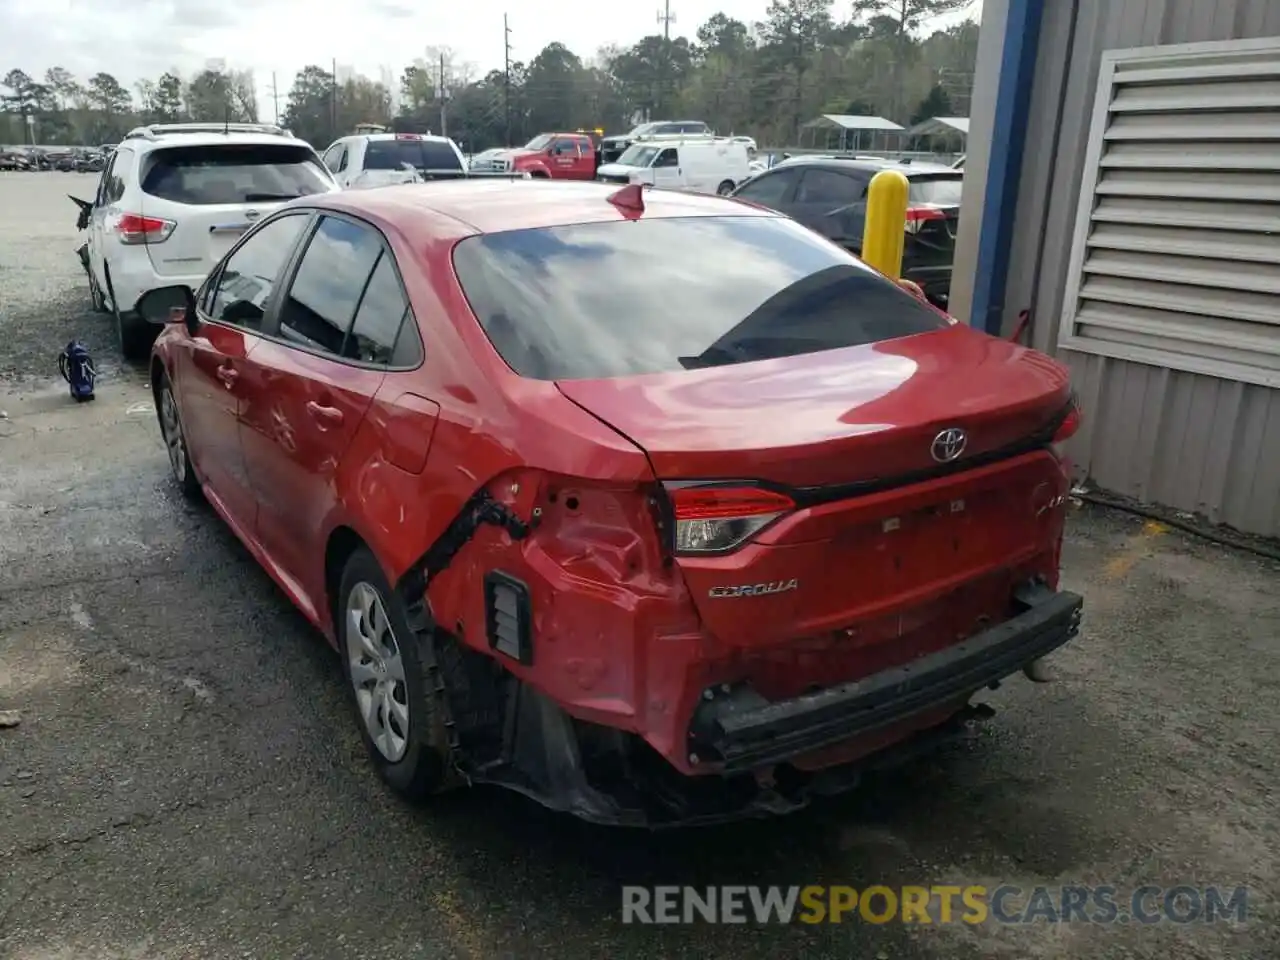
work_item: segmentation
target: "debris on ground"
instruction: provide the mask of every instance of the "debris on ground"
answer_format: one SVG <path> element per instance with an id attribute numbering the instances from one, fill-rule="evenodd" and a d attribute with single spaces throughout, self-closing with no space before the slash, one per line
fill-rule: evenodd
<path id="1" fill-rule="evenodd" d="M 21 713 L 17 710 L 0 710 L 0 728 L 11 728 L 19 726 L 21 722 Z"/>

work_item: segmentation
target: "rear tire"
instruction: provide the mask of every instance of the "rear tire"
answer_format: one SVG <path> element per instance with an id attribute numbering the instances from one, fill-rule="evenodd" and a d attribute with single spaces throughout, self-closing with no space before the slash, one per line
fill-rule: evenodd
<path id="1" fill-rule="evenodd" d="M 106 277 L 118 346 L 125 360 L 134 362 L 144 360 L 149 354 L 157 332 L 149 323 L 133 312 L 122 312 L 116 296 L 108 273 Z"/>
<path id="2" fill-rule="evenodd" d="M 344 567 L 337 598 L 335 624 L 339 651 L 361 734 L 371 760 L 383 780 L 398 794 L 418 802 L 455 785 L 444 719 L 433 641 L 419 637 L 409 626 L 406 609 L 398 593 L 392 589 L 375 557 L 363 546 L 356 549 Z"/>
<path id="3" fill-rule="evenodd" d="M 727 180 L 720 183 L 717 188 L 716 193 L 721 196 L 727 196 L 734 190 L 734 182 Z"/>
<path id="4" fill-rule="evenodd" d="M 107 314 L 112 312 L 102 291 L 97 282 L 91 266 L 86 268 L 89 284 L 92 307 L 93 311 L 97 313 Z"/>
<path id="5" fill-rule="evenodd" d="M 193 468 L 177 402 L 167 373 L 161 372 L 159 385 L 156 396 L 157 402 L 157 411 L 162 437 L 170 460 L 171 472 L 184 497 L 194 502 L 202 497 L 202 488 Z"/>

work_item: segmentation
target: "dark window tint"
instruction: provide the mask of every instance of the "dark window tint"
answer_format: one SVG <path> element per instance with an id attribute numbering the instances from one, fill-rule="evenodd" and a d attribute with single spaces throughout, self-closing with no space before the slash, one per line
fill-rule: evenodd
<path id="1" fill-rule="evenodd" d="M 765 173 L 743 185 L 734 195 L 768 207 L 776 208 L 785 202 L 787 194 L 797 178 L 797 170 L 791 169 Z"/>
<path id="2" fill-rule="evenodd" d="M 836 206 L 852 203 L 862 194 L 862 185 L 860 181 L 841 173 L 823 169 L 810 169 L 803 172 L 795 199 L 795 203 L 815 203 Z"/>
<path id="3" fill-rule="evenodd" d="M 378 261 L 360 303 L 344 353 L 349 358 L 371 363 L 390 364 L 395 360 L 397 336 L 411 337 L 411 331 L 400 332 L 407 308 L 407 303 L 397 275 L 392 257 L 385 251 Z"/>
<path id="4" fill-rule="evenodd" d="M 558 151 L 563 155 L 577 155 L 579 151 L 578 148 L 579 141 L 571 138 L 560 138 L 552 141 L 551 148 L 554 151 Z"/>
<path id="5" fill-rule="evenodd" d="M 657 168 L 673 168 L 679 166 L 679 156 L 676 148 L 664 148 L 652 165 Z"/>
<path id="6" fill-rule="evenodd" d="M 270 308 L 271 300 L 284 266 L 309 216 L 297 213 L 268 222 L 250 236 L 230 255 L 220 273 L 209 307 L 209 313 L 215 319 L 256 330 L 260 329 L 263 316 Z"/>
<path id="7" fill-rule="evenodd" d="M 150 153 L 150 164 L 141 183 L 143 191 L 152 196 L 175 202 L 194 205 L 237 204 L 282 200 L 324 192 L 330 188 L 330 181 L 308 148 L 292 145 L 214 144 L 166 148 Z"/>
<path id="8" fill-rule="evenodd" d="M 380 238 L 370 229 L 341 219 L 324 217 L 311 238 L 303 255 L 280 314 L 280 334 L 288 339 L 336 354 L 342 354 L 347 332 L 373 267 L 382 250 Z"/>
<path id="9" fill-rule="evenodd" d="M 705 123 L 700 122 L 688 123 L 679 124 L 679 132 L 695 134 L 705 134 L 709 132 L 709 129 Z"/>
<path id="10" fill-rule="evenodd" d="M 449 144 L 441 141 L 398 139 L 370 139 L 367 144 L 363 167 L 368 170 L 402 170 L 406 163 L 418 170 L 462 170 L 458 156 Z"/>
<path id="11" fill-rule="evenodd" d="M 937 178 L 912 178 L 909 182 L 909 203 L 945 205 L 961 205 L 963 177 L 939 177 Z"/>
<path id="12" fill-rule="evenodd" d="M 782 217 L 699 217 L 588 224 L 480 235 L 463 240 L 454 250 L 455 270 L 475 313 L 496 349 L 517 373 L 539 379 L 600 378 L 689 369 L 794 355 L 886 340 L 946 327 L 945 319 L 847 253 L 797 223 Z"/>

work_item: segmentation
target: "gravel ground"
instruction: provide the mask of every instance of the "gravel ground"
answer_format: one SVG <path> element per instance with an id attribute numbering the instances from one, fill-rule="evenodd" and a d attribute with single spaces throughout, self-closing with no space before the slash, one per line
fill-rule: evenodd
<path id="1" fill-rule="evenodd" d="M 421 811 L 404 807 L 381 788 L 364 761 L 333 656 L 209 511 L 184 505 L 170 484 L 147 393 L 138 371 L 112 366 L 106 320 L 89 314 L 66 191 L 88 191 L 91 177 L 0 174 L 0 460 L 0 709 L 21 709 L 22 725 L 0 732 L 0 957 L 28 960 L 333 957 L 771 958 L 1260 960 L 1280 956 L 1274 901 L 1280 862 L 1276 799 L 1280 706 L 1280 568 L 1107 510 L 1078 510 L 1065 545 L 1064 582 L 1087 596 L 1086 629 L 1057 659 L 1058 683 L 1040 687 L 1016 679 L 989 696 L 999 715 L 971 738 L 869 784 L 857 794 L 784 819 L 659 837 L 587 827 L 505 794 L 475 790 Z M 620 885 L 625 884 L 974 884 L 1249 885 L 1248 924 L 888 926 L 626 926 L 619 921 Z M 76 407 L 48 380 L 57 350 L 72 334 L 85 338 L 106 370 L 96 404 Z"/>
<path id="2" fill-rule="evenodd" d="M 100 371 L 109 375 L 118 368 L 111 325 L 106 316 L 91 311 L 86 278 L 74 251 L 86 235 L 75 230 L 77 211 L 68 194 L 91 200 L 97 185 L 98 175 L 74 173 L 4 173 L 0 173 L 0 289 L 0 376 L 11 382 L 29 382 L 57 376 L 57 355 L 72 338 L 80 338 L 100 362 Z"/>

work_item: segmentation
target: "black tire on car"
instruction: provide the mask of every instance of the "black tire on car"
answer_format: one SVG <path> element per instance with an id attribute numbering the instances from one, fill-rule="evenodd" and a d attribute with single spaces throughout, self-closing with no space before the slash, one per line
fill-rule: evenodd
<path id="1" fill-rule="evenodd" d="M 178 405 L 167 373 L 161 372 L 156 397 L 156 407 L 162 436 L 170 462 L 171 472 L 184 497 L 190 500 L 198 500 L 202 495 L 202 488 L 191 462 Z"/>
<path id="2" fill-rule="evenodd" d="M 152 325 L 135 313 L 121 311 L 108 272 L 106 279 L 118 346 L 124 359 L 130 361 L 141 361 L 149 355 L 156 333 Z"/>
<path id="3" fill-rule="evenodd" d="M 384 781 L 403 797 L 417 802 L 455 785 L 443 712 L 438 701 L 435 652 L 431 639 L 418 636 L 410 628 L 404 603 L 390 585 L 376 558 L 363 546 L 355 550 L 344 567 L 337 596 L 335 624 L 339 652 L 361 735 L 373 764 Z"/>
<path id="4" fill-rule="evenodd" d="M 112 312 L 102 291 L 90 265 L 87 269 L 87 273 L 90 290 L 92 308 L 94 312 L 106 314 Z"/>
<path id="5" fill-rule="evenodd" d="M 726 180 L 719 184 L 716 191 L 719 196 L 728 196 L 734 189 L 734 182 Z"/>

